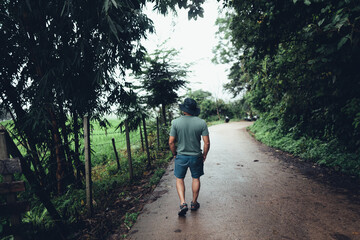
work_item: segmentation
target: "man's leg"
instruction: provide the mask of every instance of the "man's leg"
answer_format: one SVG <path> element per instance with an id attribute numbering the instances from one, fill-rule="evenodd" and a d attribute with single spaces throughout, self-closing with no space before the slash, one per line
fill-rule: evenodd
<path id="1" fill-rule="evenodd" d="M 199 194 L 200 188 L 200 178 L 193 178 L 192 183 L 193 199 L 192 203 L 193 201 L 193 203 L 197 203 L 197 199 Z"/>
<path id="2" fill-rule="evenodd" d="M 176 178 L 176 186 L 180 201 L 180 205 L 183 205 L 181 204 L 185 203 L 185 188 L 184 179 Z"/>

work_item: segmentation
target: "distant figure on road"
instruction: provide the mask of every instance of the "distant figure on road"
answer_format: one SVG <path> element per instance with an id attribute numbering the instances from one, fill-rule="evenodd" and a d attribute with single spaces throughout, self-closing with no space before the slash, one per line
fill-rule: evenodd
<path id="1" fill-rule="evenodd" d="M 225 123 L 227 123 L 231 120 L 230 119 L 227 115 L 225 118 Z"/>
<path id="2" fill-rule="evenodd" d="M 191 203 L 191 210 L 195 211 L 201 206 L 197 201 L 200 189 L 200 178 L 204 173 L 203 166 L 210 148 L 210 142 L 208 128 L 205 121 L 197 117 L 199 115 L 200 111 L 195 100 L 186 97 L 183 104 L 179 104 L 180 109 L 184 115 L 172 121 L 172 124 L 170 132 L 169 143 L 170 149 L 175 159 L 175 165 L 174 174 L 176 178 L 176 186 L 180 201 L 180 209 L 178 213 L 179 216 L 184 216 L 188 210 L 188 206 L 185 200 L 185 187 L 184 180 L 188 167 L 190 168 L 192 179 L 192 183 L 193 199 Z M 204 142 L 204 149 L 202 153 L 200 142 L 201 140 L 201 135 Z M 175 145 L 175 140 L 177 140 L 177 149 Z"/>

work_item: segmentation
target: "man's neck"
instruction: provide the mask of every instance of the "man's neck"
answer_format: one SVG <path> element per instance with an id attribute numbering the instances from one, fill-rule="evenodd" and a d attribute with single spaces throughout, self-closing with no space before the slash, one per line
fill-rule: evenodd
<path id="1" fill-rule="evenodd" d="M 186 116 L 192 116 L 192 115 L 186 112 L 184 112 L 182 113 Z"/>

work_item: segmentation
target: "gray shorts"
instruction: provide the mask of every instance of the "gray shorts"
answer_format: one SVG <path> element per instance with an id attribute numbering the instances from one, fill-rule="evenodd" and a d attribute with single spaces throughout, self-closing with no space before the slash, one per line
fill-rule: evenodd
<path id="1" fill-rule="evenodd" d="M 184 179 L 188 168 L 190 168 L 192 178 L 198 178 L 204 174 L 203 167 L 204 166 L 203 161 L 203 156 L 201 155 L 192 156 L 186 155 L 177 155 L 175 159 L 175 164 L 174 175 L 178 178 L 182 179 L 183 177 Z"/>

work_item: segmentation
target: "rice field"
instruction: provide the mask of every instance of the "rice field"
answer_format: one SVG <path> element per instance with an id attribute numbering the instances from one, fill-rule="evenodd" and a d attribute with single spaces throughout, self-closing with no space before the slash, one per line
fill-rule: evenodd
<path id="1" fill-rule="evenodd" d="M 92 162 L 95 164 L 103 163 L 108 161 L 112 161 L 116 159 L 112 143 L 112 138 L 114 138 L 117 151 L 118 151 L 119 155 L 126 152 L 126 136 L 125 131 L 121 132 L 120 128 L 116 129 L 121 121 L 116 119 L 111 119 L 113 120 L 109 120 L 111 126 L 106 129 L 101 128 L 97 122 L 92 122 L 91 135 L 90 139 L 92 151 Z M 141 149 L 141 143 L 140 134 L 139 130 L 130 132 L 130 137 L 131 149 L 134 150 Z"/>
<path id="2" fill-rule="evenodd" d="M 90 141 L 92 152 L 91 156 L 92 160 L 92 165 L 103 164 L 112 161 L 116 160 L 112 142 L 113 137 L 115 141 L 115 145 L 119 155 L 125 155 L 126 151 L 126 138 L 125 129 L 122 133 L 120 129 L 121 128 L 117 128 L 121 121 L 122 120 L 116 119 L 110 119 L 109 122 L 111 126 L 107 127 L 107 129 L 101 128 L 98 122 L 94 121 L 90 123 L 91 127 L 90 128 Z M 141 148 L 141 141 L 139 129 L 138 130 L 130 132 L 130 139 L 131 147 L 132 151 L 136 151 Z M 11 130 L 11 126 L 12 120 L 2 121 L 0 124 Z M 82 153 L 84 144 L 80 135 L 80 153 Z M 25 149 L 21 149 L 21 146 L 19 146 L 20 151 L 25 154 Z M 83 160 L 84 158 L 83 154 L 80 154 L 80 159 Z M 73 150 L 73 143 L 71 140 L 71 147 Z M 15 143 L 17 141 L 14 139 Z"/>

